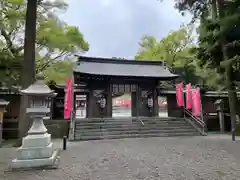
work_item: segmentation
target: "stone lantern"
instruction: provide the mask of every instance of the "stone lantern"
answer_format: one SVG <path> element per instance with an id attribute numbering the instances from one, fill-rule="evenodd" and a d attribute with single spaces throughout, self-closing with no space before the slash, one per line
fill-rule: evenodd
<path id="1" fill-rule="evenodd" d="M 0 99 L 0 148 L 2 146 L 3 138 L 2 140 L 3 126 L 3 120 L 4 114 L 6 107 L 9 103 L 10 102 L 3 100 L 5 99 Z"/>
<path id="2" fill-rule="evenodd" d="M 11 167 L 12 169 L 19 168 L 24 168 L 45 167 L 57 167 L 59 160 L 59 150 L 54 149 L 51 140 L 51 135 L 47 133 L 47 130 L 43 122 L 43 118 L 48 114 L 49 114 L 51 110 L 49 106 L 49 98 L 54 96 L 54 92 L 48 86 L 44 84 L 44 76 L 40 73 L 36 78 L 36 82 L 28 87 L 28 88 L 20 91 L 22 95 L 28 96 L 28 106 L 26 112 L 33 120 L 33 124 L 29 130 L 27 136 L 23 138 L 21 147 L 17 149 L 17 155 L 16 159 L 12 160 Z"/>

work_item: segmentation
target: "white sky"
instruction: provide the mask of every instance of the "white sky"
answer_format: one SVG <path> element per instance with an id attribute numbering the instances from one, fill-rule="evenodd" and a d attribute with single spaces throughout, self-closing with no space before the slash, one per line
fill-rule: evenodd
<path id="1" fill-rule="evenodd" d="M 188 23 L 191 18 L 190 14 L 184 17 L 174 8 L 174 0 L 165 0 L 162 3 L 157 0 L 68 0 L 69 6 L 67 12 L 61 15 L 61 18 L 71 25 L 76 25 L 84 35 L 85 39 L 90 43 L 90 49 L 87 55 L 91 56 L 114 57 L 118 57 L 133 58 L 139 48 L 138 43 L 143 35 L 153 35 L 159 38 L 159 39 L 165 36 L 172 30 L 177 30 L 182 23 Z"/>

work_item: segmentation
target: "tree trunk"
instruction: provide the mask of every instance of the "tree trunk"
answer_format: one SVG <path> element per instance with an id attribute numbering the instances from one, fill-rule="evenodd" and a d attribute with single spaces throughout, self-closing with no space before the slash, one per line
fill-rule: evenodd
<path id="1" fill-rule="evenodd" d="M 36 30 L 37 9 L 37 0 L 28 0 L 27 5 L 25 30 L 24 49 L 24 59 L 22 63 L 22 69 L 21 84 L 23 89 L 27 88 L 30 84 L 34 83 L 35 79 L 35 74 L 36 70 L 35 65 L 35 50 Z M 21 102 L 19 116 L 19 125 L 18 129 L 19 133 L 19 140 L 18 145 L 21 145 L 22 141 L 22 139 L 26 134 L 32 122 L 28 116 L 26 116 L 26 110 L 28 103 L 28 99 L 25 95 L 21 97 Z"/>
<path id="2" fill-rule="evenodd" d="M 229 103 L 231 119 L 231 126 L 232 136 L 232 140 L 235 141 L 236 129 L 236 114 L 237 116 L 236 107 L 236 103 L 237 97 L 235 85 L 233 82 L 233 72 L 232 63 L 229 63 L 226 68 L 226 78 L 228 93 L 229 99 Z"/>
<path id="3" fill-rule="evenodd" d="M 235 141 L 236 129 L 236 103 L 237 97 L 236 90 L 235 86 L 233 82 L 234 81 L 233 76 L 233 72 L 232 63 L 229 63 L 225 68 L 226 81 L 228 93 L 229 99 L 229 103 L 231 119 L 232 138 L 233 141 Z M 225 17 L 224 8 L 224 0 L 217 0 L 219 16 L 220 20 L 224 18 Z M 228 59 L 227 50 L 225 46 L 226 42 L 225 37 L 222 37 L 222 45 L 223 61 L 227 61 Z"/>
<path id="4" fill-rule="evenodd" d="M 216 0 L 212 0 L 211 9 L 212 7 L 212 19 L 216 20 L 217 18 L 217 4 Z"/>

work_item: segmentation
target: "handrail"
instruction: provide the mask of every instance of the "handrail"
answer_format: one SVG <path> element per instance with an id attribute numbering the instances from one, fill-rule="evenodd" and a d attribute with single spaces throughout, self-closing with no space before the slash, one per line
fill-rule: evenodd
<path id="1" fill-rule="evenodd" d="M 137 118 L 141 123 L 144 127 L 144 122 L 139 118 Z"/>
<path id="2" fill-rule="evenodd" d="M 184 109 L 187 114 L 191 116 L 191 118 L 192 118 L 199 123 L 202 127 L 206 127 L 206 126 L 205 122 L 201 119 L 197 117 L 192 115 L 191 112 L 184 108 Z"/>

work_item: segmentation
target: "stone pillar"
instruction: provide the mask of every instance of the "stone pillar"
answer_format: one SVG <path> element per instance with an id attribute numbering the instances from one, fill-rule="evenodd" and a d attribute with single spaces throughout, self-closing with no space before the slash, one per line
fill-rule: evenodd
<path id="1" fill-rule="evenodd" d="M 219 115 L 220 129 L 221 133 L 224 133 L 225 131 L 225 121 L 224 123 L 225 119 L 224 121 L 224 115 L 223 111 L 219 111 L 218 113 Z"/>
<path id="2" fill-rule="evenodd" d="M 215 103 L 217 112 L 218 112 L 219 119 L 220 131 L 222 133 L 226 132 L 225 131 L 225 124 L 224 120 L 225 122 L 224 118 L 223 107 L 223 102 L 221 98 L 219 101 L 218 99 Z"/>

